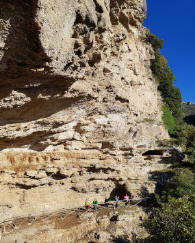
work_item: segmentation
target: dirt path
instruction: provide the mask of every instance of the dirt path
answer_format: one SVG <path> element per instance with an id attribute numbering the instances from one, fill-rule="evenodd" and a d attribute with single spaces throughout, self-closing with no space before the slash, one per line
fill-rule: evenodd
<path id="1" fill-rule="evenodd" d="M 121 211 L 125 210 L 132 211 L 136 210 L 137 206 L 135 205 L 130 205 L 126 206 L 123 204 L 121 202 L 119 208 L 115 209 L 114 205 L 110 205 L 108 208 L 104 206 L 98 208 L 97 212 L 92 208 L 87 211 L 83 208 L 72 210 L 66 210 L 58 212 L 48 215 L 37 217 L 20 218 L 10 222 L 0 225 L 6 231 L 2 234 L 1 243 L 39 243 L 72 242 L 89 242 L 91 239 L 91 235 L 98 227 L 104 230 L 111 224 L 111 219 Z"/>

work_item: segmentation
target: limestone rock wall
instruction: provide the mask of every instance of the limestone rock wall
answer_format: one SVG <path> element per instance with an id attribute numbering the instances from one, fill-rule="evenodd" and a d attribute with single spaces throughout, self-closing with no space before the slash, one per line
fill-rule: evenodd
<path id="1" fill-rule="evenodd" d="M 108 208 L 102 208 L 95 212 L 92 210 L 79 212 L 74 210 L 61 212 L 57 212 L 53 214 L 36 217 L 30 217 L 16 220 L 11 223 L 4 224 L 4 227 L 8 233 L 2 235 L 1 242 L 4 243 L 9 243 L 17 241 L 21 242 L 36 243 L 46 242 L 47 243 L 59 242 L 68 243 L 75 243 L 79 242 L 84 243 L 94 242 L 99 243 L 111 243 L 120 239 L 126 239 L 127 242 L 135 241 L 137 237 L 142 239 L 147 237 L 147 233 L 140 225 L 142 221 L 146 216 L 144 210 L 137 206 L 124 206 L 124 204 L 117 209 L 116 209 L 111 206 Z"/>
<path id="2" fill-rule="evenodd" d="M 146 159 L 141 155 L 148 150 L 159 149 L 157 141 L 169 138 L 161 120 L 161 103 L 157 88 L 150 69 L 150 60 L 154 58 L 152 49 L 147 39 L 147 31 L 142 25 L 146 12 L 146 5 L 144 0 L 30 0 L 0 0 L 0 151 L 0 186 L 1 190 L 0 199 L 0 207 L 1 219 L 12 218 L 20 215 L 39 214 L 64 207 L 69 208 L 82 205 L 87 197 L 91 200 L 95 197 L 102 200 L 119 192 L 120 187 L 132 194 L 139 196 L 143 187 L 152 192 L 156 183 L 148 180 L 151 172 L 167 167 L 161 162 L 163 155 Z"/>

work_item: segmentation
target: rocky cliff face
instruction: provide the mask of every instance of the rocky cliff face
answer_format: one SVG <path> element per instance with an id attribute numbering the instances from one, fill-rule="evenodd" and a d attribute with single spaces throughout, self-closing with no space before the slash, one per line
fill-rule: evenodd
<path id="1" fill-rule="evenodd" d="M 134 206 L 124 206 L 124 205 L 117 210 L 110 207 L 101 209 L 96 212 L 91 211 L 85 212 L 66 211 L 39 217 L 30 217 L 16 220 L 8 224 L 4 227 L 8 233 L 3 235 L 2 243 L 9 243 L 17 241 L 22 242 L 39 243 L 43 242 L 50 243 L 56 242 L 71 243 L 75 242 L 88 243 L 92 242 L 97 243 L 129 242 L 128 240 L 128 235 L 132 235 L 133 241 L 131 242 L 136 242 L 136 234 L 143 237 L 148 235 L 147 234 L 144 229 L 139 226 L 140 218 L 145 218 L 145 213 L 140 207 Z"/>
<path id="2" fill-rule="evenodd" d="M 37 215 L 63 208 L 73 208 L 83 205 L 86 198 L 91 200 L 95 197 L 100 201 L 117 193 L 121 196 L 127 192 L 133 195 L 140 195 L 144 191 L 154 192 L 155 188 L 155 181 L 151 179 L 151 173 L 166 167 L 163 161 L 167 162 L 173 155 L 173 151 L 165 151 L 158 147 L 157 141 L 168 138 L 167 132 L 162 125 L 160 100 L 155 82 L 150 71 L 150 61 L 153 57 L 153 51 L 147 39 L 147 31 L 142 25 L 146 12 L 146 3 L 142 0 L 32 0 L 0 0 L 0 129 L 0 190 L 0 215 L 1 221 L 20 216 Z"/>

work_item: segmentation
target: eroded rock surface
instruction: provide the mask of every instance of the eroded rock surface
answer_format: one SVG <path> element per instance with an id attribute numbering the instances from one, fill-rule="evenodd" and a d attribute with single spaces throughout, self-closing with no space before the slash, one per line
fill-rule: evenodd
<path id="1" fill-rule="evenodd" d="M 174 151 L 168 150 L 163 151 L 158 145 L 158 141 L 169 137 L 161 121 L 161 101 L 150 68 L 150 60 L 154 58 L 152 49 L 147 37 L 148 32 L 142 25 L 146 12 L 146 5 L 144 0 L 41 0 L 0 0 L 0 81 L 1 85 L 0 94 L 0 190 L 0 214 L 1 220 L 11 219 L 19 216 L 38 215 L 64 208 L 69 209 L 83 205 L 86 198 L 90 200 L 96 198 L 100 201 L 117 193 L 122 197 L 127 192 L 135 196 L 141 196 L 143 191 L 151 193 L 155 190 L 156 181 L 152 179 L 152 173 L 167 168 L 167 164 L 176 156 Z M 142 155 L 152 150 L 162 152 L 155 154 Z"/>
<path id="2" fill-rule="evenodd" d="M 146 215 L 142 208 L 135 206 L 126 206 L 122 205 L 117 209 L 110 205 L 109 208 L 100 208 L 97 212 L 91 209 L 88 211 L 82 210 L 63 211 L 48 215 L 41 216 L 36 218 L 32 217 L 18 219 L 10 223 L 3 224 L 5 232 L 1 240 L 2 243 L 21 242 L 25 242 L 38 243 L 45 242 L 49 243 L 58 242 L 71 243 L 75 242 L 87 243 L 85 242 L 112 243 L 120 239 L 126 239 L 129 243 L 128 239 L 135 240 L 136 238 L 136 234 L 143 238 L 147 236 L 147 234 L 143 228 L 141 228 L 140 224 Z"/>

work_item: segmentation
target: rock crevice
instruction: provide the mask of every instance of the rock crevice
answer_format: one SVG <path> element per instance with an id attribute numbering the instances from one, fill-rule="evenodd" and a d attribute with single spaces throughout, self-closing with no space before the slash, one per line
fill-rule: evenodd
<path id="1" fill-rule="evenodd" d="M 0 186 L 1 192 L 0 199 L 4 206 L 12 202 L 12 208 L 0 207 L 0 213 L 1 219 L 14 218 L 19 216 L 36 215 L 57 210 L 65 207 L 69 209 L 83 205 L 86 198 L 102 200 L 111 197 L 121 189 L 120 196 L 124 191 L 134 196 L 140 197 L 144 188 L 149 193 L 154 193 L 157 182 L 151 178 L 150 173 L 167 168 L 175 155 L 168 150 L 164 153 L 167 148 L 161 148 L 157 142 L 168 138 L 168 134 L 161 121 L 161 101 L 150 68 L 150 60 L 154 58 L 152 47 L 148 41 L 148 30 L 141 26 L 146 14 L 146 5 L 144 0 L 38 0 L 29 1 L 23 0 L 0 0 L 0 7 L 0 123 Z"/>

